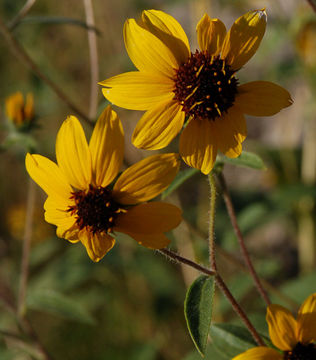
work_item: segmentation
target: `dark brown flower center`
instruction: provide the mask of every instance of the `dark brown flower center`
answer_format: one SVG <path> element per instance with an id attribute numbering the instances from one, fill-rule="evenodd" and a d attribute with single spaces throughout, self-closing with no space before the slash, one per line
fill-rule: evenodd
<path id="1" fill-rule="evenodd" d="M 90 231 L 94 233 L 106 232 L 107 233 L 112 232 L 118 214 L 127 211 L 113 199 L 112 192 L 108 187 L 94 187 L 91 184 L 88 191 L 82 190 L 73 192 L 71 197 L 74 201 L 75 205 L 69 207 L 68 211 L 76 217 L 76 222 L 80 230 L 86 227 Z"/>
<path id="2" fill-rule="evenodd" d="M 303 344 L 299 342 L 298 342 L 292 350 L 284 352 L 283 359 L 286 360 L 315 360 L 316 358 L 316 345 L 312 343 L 308 344 Z"/>
<path id="3" fill-rule="evenodd" d="M 237 91 L 238 80 L 234 77 L 235 71 L 218 56 L 214 57 L 206 51 L 204 52 L 197 51 L 193 54 L 192 52 L 187 62 L 180 66 L 176 73 L 175 81 L 174 98 L 182 106 L 182 110 L 189 116 L 196 118 L 200 118 L 214 120 L 219 117 L 229 109 L 233 105 Z"/>

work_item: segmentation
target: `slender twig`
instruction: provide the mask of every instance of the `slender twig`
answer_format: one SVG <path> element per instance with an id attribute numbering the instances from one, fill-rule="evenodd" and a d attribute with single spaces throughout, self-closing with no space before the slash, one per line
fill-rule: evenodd
<path id="1" fill-rule="evenodd" d="M 179 263 L 183 263 L 192 267 L 208 275 L 213 276 L 215 275 L 215 278 L 217 285 L 230 302 L 234 310 L 244 323 L 247 328 L 252 335 L 257 344 L 261 346 L 265 346 L 265 344 L 250 321 L 247 316 L 241 308 L 229 290 L 221 277 L 217 273 L 202 266 L 194 262 L 179 255 L 168 249 L 164 248 L 157 251 L 163 254 L 167 257 Z"/>
<path id="2" fill-rule="evenodd" d="M 83 0 L 85 9 L 86 17 L 86 22 L 89 28 L 88 33 L 88 38 L 90 57 L 90 71 L 91 77 L 90 94 L 90 98 L 89 117 L 93 119 L 97 116 L 98 96 L 98 87 L 97 83 L 99 79 L 99 66 L 97 46 L 97 38 L 96 33 L 94 30 L 95 26 L 93 8 L 92 4 L 92 0 Z"/>
<path id="3" fill-rule="evenodd" d="M 215 248 L 215 238 L 214 240 L 215 232 L 215 223 L 216 201 L 216 186 L 214 177 L 212 173 L 211 172 L 208 176 L 210 188 L 210 199 L 209 220 L 209 232 L 208 236 L 209 240 L 209 255 L 211 268 L 215 271 L 217 271 L 216 259 Z"/>
<path id="4" fill-rule="evenodd" d="M 52 80 L 47 77 L 33 61 L 29 56 L 21 45 L 17 42 L 1 19 L 0 17 L 0 31 L 7 42 L 13 54 L 27 67 L 31 70 L 49 86 L 63 102 L 84 120 L 91 125 L 93 125 L 93 121 L 72 102 L 66 95 Z"/>
<path id="5" fill-rule="evenodd" d="M 307 1 L 312 8 L 315 13 L 316 13 L 316 3 L 312 0 L 307 0 Z"/>
<path id="6" fill-rule="evenodd" d="M 165 255 L 173 260 L 178 263 L 182 263 L 196 269 L 201 272 L 205 274 L 210 276 L 214 276 L 215 274 L 215 272 L 204 267 L 196 263 L 195 262 L 181 256 L 170 250 L 166 248 L 164 248 L 157 251 Z"/>
<path id="7" fill-rule="evenodd" d="M 27 14 L 35 3 L 37 1 L 35 0 L 27 0 L 25 4 L 21 9 L 17 15 L 16 15 L 8 25 L 8 28 L 11 32 Z"/>
<path id="8" fill-rule="evenodd" d="M 221 172 L 218 177 L 223 193 L 223 197 L 229 217 L 240 246 L 244 260 L 254 281 L 254 282 L 259 293 L 267 304 L 268 306 L 271 302 L 264 288 L 263 287 L 251 261 L 248 251 L 245 245 L 244 239 L 240 229 L 238 225 L 236 216 L 235 212 L 230 195 L 228 191 L 224 176 Z"/>
<path id="9" fill-rule="evenodd" d="M 294 312 L 298 310 L 299 304 L 285 294 L 284 294 L 268 281 L 263 278 L 259 277 L 262 284 L 272 293 L 287 304 Z M 225 250 L 216 244 L 216 252 L 230 263 L 244 272 L 248 273 L 248 268 L 233 254 Z M 197 236 L 204 240 L 205 234 L 190 224 L 186 222 L 187 225 L 192 233 Z"/>
<path id="10" fill-rule="evenodd" d="M 20 284 L 19 288 L 18 299 L 17 312 L 19 317 L 23 317 L 25 310 L 25 299 L 27 286 L 29 267 L 29 258 L 31 241 L 32 233 L 33 222 L 33 218 L 35 199 L 35 184 L 31 178 L 29 178 L 28 190 L 27 199 L 26 214 L 23 244 L 22 256 L 21 267 Z"/>
<path id="11" fill-rule="evenodd" d="M 229 290 L 226 285 L 222 278 L 221 278 L 219 274 L 215 275 L 216 283 L 219 288 L 229 301 L 231 304 L 234 310 L 244 323 L 256 342 L 259 346 L 266 346 L 266 345 L 252 324 L 247 316 L 242 309 Z"/>

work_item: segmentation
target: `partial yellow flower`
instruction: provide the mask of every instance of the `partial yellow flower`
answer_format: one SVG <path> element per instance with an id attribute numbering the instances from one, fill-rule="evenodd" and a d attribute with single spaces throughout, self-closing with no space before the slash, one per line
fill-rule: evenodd
<path id="1" fill-rule="evenodd" d="M 16 92 L 5 99 L 6 114 L 9 119 L 18 127 L 29 124 L 33 120 L 34 116 L 34 99 L 32 93 L 28 93 L 26 97 L 26 101 L 24 101 L 24 98 L 21 92 Z"/>
<path id="2" fill-rule="evenodd" d="M 68 240 L 73 243 L 81 241 L 93 261 L 97 262 L 113 247 L 115 242 L 114 238 L 115 232 L 121 232 L 129 235 L 145 247 L 156 249 L 164 247 L 170 242 L 164 233 L 169 231 L 178 226 L 181 220 L 181 211 L 176 206 L 162 202 L 147 202 L 158 195 L 167 188 L 179 170 L 179 156 L 173 153 L 151 156 L 138 162 L 130 167 L 121 174 L 113 186 L 111 184 L 118 174 L 122 164 L 124 153 L 124 135 L 121 122 L 116 113 L 108 106 L 99 117 L 88 145 L 83 129 L 76 117 L 70 115 L 63 123 L 58 133 L 56 143 L 56 152 L 57 164 L 43 156 L 27 154 L 26 159 L 26 169 L 34 181 L 47 193 L 48 197 L 44 205 L 46 221 L 57 226 L 57 236 Z"/>
<path id="3" fill-rule="evenodd" d="M 197 36 L 200 50 L 191 52 L 187 36 L 179 23 L 171 16 L 161 11 L 149 10 L 143 12 L 141 20 L 137 22 L 133 19 L 127 20 L 124 26 L 124 41 L 129 56 L 138 70 L 121 74 L 100 82 L 104 96 L 114 104 L 129 109 L 147 111 L 137 125 L 132 137 L 133 144 L 138 148 L 151 149 L 159 149 L 167 146 L 182 129 L 186 117 L 189 121 L 180 136 L 180 153 L 183 159 L 189 166 L 200 169 L 205 174 L 209 173 L 213 167 L 218 150 L 222 151 L 227 156 L 233 158 L 239 156 L 242 151 L 242 143 L 248 134 L 244 114 L 259 116 L 269 116 L 292 104 L 291 96 L 285 89 L 273 83 L 265 81 L 257 81 L 241 85 L 236 77 L 236 73 L 254 54 L 258 48 L 265 31 L 266 23 L 266 10 L 250 11 L 236 20 L 231 29 L 227 32 L 224 24 L 218 19 L 211 19 L 206 13 L 197 25 Z"/>
<path id="4" fill-rule="evenodd" d="M 281 350 L 281 352 L 267 347 L 255 347 L 233 358 L 233 360 L 312 360 L 316 359 L 316 292 L 307 298 L 301 306 L 299 310 L 297 319 L 294 318 L 290 311 L 279 305 L 273 304 L 268 306 L 266 319 L 268 323 L 270 337 L 272 342 L 275 347 Z"/>

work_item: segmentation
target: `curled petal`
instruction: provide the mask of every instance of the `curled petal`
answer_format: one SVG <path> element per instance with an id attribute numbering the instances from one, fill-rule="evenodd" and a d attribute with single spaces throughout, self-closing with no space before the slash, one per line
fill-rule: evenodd
<path id="1" fill-rule="evenodd" d="M 96 186 L 102 186 L 104 187 L 110 184 L 114 179 L 118 173 L 123 161 L 124 153 L 124 134 L 121 122 L 115 111 L 114 112 L 109 105 L 101 114 L 97 122 L 93 131 L 89 145 L 92 159 L 92 163 L 93 181 Z"/>
<path id="2" fill-rule="evenodd" d="M 197 25 L 197 35 L 199 46 L 202 51 L 207 51 L 211 55 L 218 55 L 221 51 L 223 43 L 226 33 L 226 28 L 224 24 L 218 19 L 211 19 L 206 13 L 204 15 Z"/>
<path id="3" fill-rule="evenodd" d="M 150 156 L 136 163 L 123 172 L 116 182 L 113 190 L 116 201 L 122 204 L 134 204 L 150 200 L 158 195 L 168 187 L 173 180 L 179 170 L 180 162 L 178 154 L 170 153 L 172 154 L 162 154 Z"/>
<path id="4" fill-rule="evenodd" d="M 294 348 L 298 340 L 296 336 L 297 327 L 297 323 L 290 311 L 279 305 L 273 304 L 268 306 L 266 318 L 269 328 L 269 332 L 272 343 L 278 348 L 283 351 L 288 351 Z"/>
<path id="5" fill-rule="evenodd" d="M 236 97 L 235 102 L 242 111 L 244 113 L 249 115 L 258 116 L 270 116 L 276 114 L 284 108 L 290 106 L 293 102 L 289 93 L 289 92 L 282 87 L 271 82 L 265 81 L 256 81 L 247 83 L 238 87 L 238 92 Z"/>
<path id="6" fill-rule="evenodd" d="M 74 116 L 68 116 L 66 120 L 63 123 L 58 133 L 56 143 L 56 156 L 59 167 L 66 176 L 70 184 L 77 189 L 86 189 L 89 185 L 91 181 L 91 177 L 92 173 L 91 168 L 91 157 L 89 149 L 83 129 L 78 119 Z"/>
<path id="7" fill-rule="evenodd" d="M 265 32 L 267 17 L 265 10 L 257 10 L 248 12 L 236 20 L 232 27 L 227 34 L 224 40 L 222 52 L 221 56 L 234 70 L 238 70 L 254 55 L 258 48 Z"/>
<path id="8" fill-rule="evenodd" d="M 132 110 L 147 110 L 170 97 L 174 87 L 174 82 L 169 78 L 150 73 L 135 71 L 121 74 L 100 82 L 100 85 L 105 86 L 102 90 L 104 97 L 114 104 L 121 107 Z"/>

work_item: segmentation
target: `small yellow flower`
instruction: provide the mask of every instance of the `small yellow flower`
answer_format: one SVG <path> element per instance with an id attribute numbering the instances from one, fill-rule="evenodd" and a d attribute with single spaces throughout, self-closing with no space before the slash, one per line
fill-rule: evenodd
<path id="1" fill-rule="evenodd" d="M 25 125 L 27 125 L 33 120 L 34 116 L 34 101 L 33 94 L 28 93 L 26 97 L 26 101 L 25 102 L 21 92 L 16 92 L 5 99 L 6 113 L 7 117 L 18 127 Z"/>
<path id="2" fill-rule="evenodd" d="M 180 153 L 183 159 L 189 166 L 200 169 L 205 174 L 209 173 L 213 167 L 218 150 L 222 151 L 227 156 L 233 158 L 239 156 L 242 151 L 242 143 L 248 134 L 244 114 L 259 116 L 271 116 L 292 103 L 290 95 L 285 89 L 273 83 L 265 81 L 256 81 L 241 85 L 234 74 L 252 57 L 258 48 L 265 31 L 266 23 L 266 15 L 265 10 L 250 11 L 236 20 L 231 29 L 227 32 L 224 24 L 218 19 L 211 19 L 206 13 L 197 25 L 197 36 L 200 49 L 191 53 L 187 36 L 179 23 L 171 16 L 161 11 L 149 10 L 143 12 L 141 20 L 137 22 L 133 19 L 127 20 L 124 27 L 124 41 L 129 56 L 138 70 L 118 75 L 101 82 L 104 96 L 114 104 L 128 109 L 147 110 L 137 125 L 132 137 L 133 144 L 138 148 L 149 149 L 159 149 L 167 146 L 182 129 L 186 116 L 189 120 L 180 137 Z"/>
<path id="3" fill-rule="evenodd" d="M 266 318 L 268 323 L 270 337 L 274 346 L 281 350 L 281 353 L 276 350 L 266 347 L 255 347 L 235 357 L 233 360 L 316 360 L 316 292 L 307 298 L 301 306 L 299 310 L 297 319 L 294 318 L 290 311 L 279 305 L 270 305 L 267 310 L 267 314 Z"/>
<path id="4" fill-rule="evenodd" d="M 56 152 L 57 164 L 42 156 L 27 154 L 26 159 L 26 168 L 30 176 L 47 193 L 48 197 L 44 205 L 46 221 L 57 226 L 57 236 L 68 240 L 73 243 L 82 242 L 92 260 L 97 262 L 113 247 L 115 242 L 113 235 L 116 231 L 128 234 L 139 243 L 146 247 L 156 249 L 164 247 L 170 242 L 164 233 L 176 227 L 181 222 L 181 211 L 176 206 L 161 202 L 146 202 L 161 193 L 173 180 L 179 168 L 179 156 L 175 154 L 154 155 L 142 160 L 125 170 L 119 177 L 112 188 L 111 184 L 117 175 L 122 164 L 124 153 L 124 134 L 120 120 L 115 112 L 109 106 L 103 112 L 97 122 L 88 145 L 82 127 L 76 117 L 70 116 L 65 120 L 59 131 L 56 142 Z"/>

